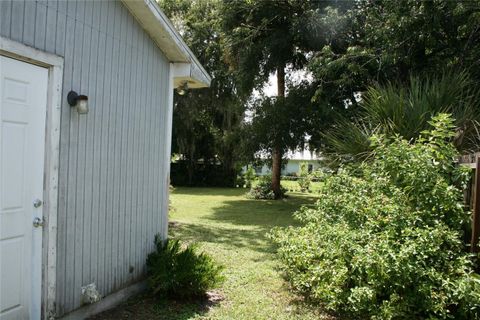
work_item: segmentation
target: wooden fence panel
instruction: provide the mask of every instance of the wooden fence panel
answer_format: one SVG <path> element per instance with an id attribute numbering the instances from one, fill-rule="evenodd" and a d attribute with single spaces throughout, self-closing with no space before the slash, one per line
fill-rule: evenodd
<path id="1" fill-rule="evenodd" d="M 479 244 L 480 234 L 480 153 L 474 153 L 476 154 L 465 155 L 459 158 L 459 164 L 473 169 L 473 171 L 471 183 L 465 192 L 465 203 L 472 211 L 472 230 L 470 242 L 471 248 L 470 248 L 472 253 L 478 253 L 480 250 Z"/>

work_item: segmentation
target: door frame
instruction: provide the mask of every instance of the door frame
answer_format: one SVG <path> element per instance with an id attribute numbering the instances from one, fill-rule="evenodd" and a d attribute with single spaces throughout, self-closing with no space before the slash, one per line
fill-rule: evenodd
<path id="1" fill-rule="evenodd" d="M 55 315 L 56 283 L 57 218 L 58 210 L 58 179 L 60 136 L 60 122 L 62 97 L 64 58 L 51 53 L 45 52 L 25 45 L 19 42 L 0 36 L 0 55 L 12 58 L 48 69 L 45 144 L 45 157 L 43 189 L 43 216 L 45 223 L 42 236 L 42 265 L 41 312 L 43 320 Z"/>

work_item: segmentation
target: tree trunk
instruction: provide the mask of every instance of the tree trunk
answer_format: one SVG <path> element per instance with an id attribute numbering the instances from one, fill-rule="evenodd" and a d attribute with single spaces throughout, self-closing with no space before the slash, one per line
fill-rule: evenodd
<path id="1" fill-rule="evenodd" d="M 281 66 L 277 68 L 277 88 L 278 92 L 277 96 L 281 97 L 285 97 L 285 66 Z"/>
<path id="2" fill-rule="evenodd" d="M 272 151 L 272 189 L 277 199 L 282 196 L 281 191 L 280 183 L 282 154 L 281 147 L 275 145 Z M 285 97 L 285 66 L 279 66 L 277 69 L 277 88 L 278 92 L 277 97 Z"/>
<path id="3" fill-rule="evenodd" d="M 278 148 L 275 148 L 272 152 L 272 189 L 277 199 L 281 197 L 280 179 L 281 171 L 281 163 L 282 155 Z"/>

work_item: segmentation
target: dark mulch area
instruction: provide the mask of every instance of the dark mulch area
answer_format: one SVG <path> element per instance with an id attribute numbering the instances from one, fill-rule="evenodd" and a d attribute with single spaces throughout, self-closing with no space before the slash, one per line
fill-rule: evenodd
<path id="1" fill-rule="evenodd" d="M 160 300 L 149 294 L 144 294 L 133 298 L 121 305 L 115 308 L 96 315 L 87 319 L 96 320 L 120 320 L 124 319 L 147 320 L 167 319 L 176 320 L 188 319 L 196 315 L 205 314 L 209 309 L 223 300 L 223 296 L 216 292 L 209 292 L 204 299 L 183 301 L 175 300 Z"/>

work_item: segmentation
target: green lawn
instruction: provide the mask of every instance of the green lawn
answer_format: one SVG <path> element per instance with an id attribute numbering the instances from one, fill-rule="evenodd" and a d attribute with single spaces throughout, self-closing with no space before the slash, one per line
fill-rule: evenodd
<path id="1" fill-rule="evenodd" d="M 233 319 L 237 320 L 270 319 L 325 319 L 329 318 L 302 303 L 301 299 L 290 292 L 278 269 L 278 263 L 274 255 L 275 249 L 266 237 L 266 233 L 274 226 L 285 226 L 293 224 L 292 213 L 302 205 L 307 205 L 316 201 L 313 194 L 290 193 L 287 199 L 275 201 L 250 200 L 245 198 L 246 189 L 194 188 L 176 188 L 171 196 L 171 204 L 174 209 L 170 216 L 170 221 L 175 223 L 170 229 L 170 236 L 189 242 L 198 242 L 201 250 L 208 252 L 217 262 L 225 266 L 226 281 L 215 292 L 217 297 L 222 297 L 220 302 L 207 305 L 196 302 L 181 302 L 169 301 L 160 303 L 147 297 L 142 297 L 132 300 L 120 309 L 96 319 L 129 319 L 129 315 L 136 319 Z"/>
<path id="2" fill-rule="evenodd" d="M 274 226 L 285 226 L 293 224 L 292 213 L 303 204 L 310 204 L 315 200 L 311 195 L 291 194 L 288 199 L 276 201 L 267 201 L 249 200 L 244 197 L 244 189 L 177 188 L 171 197 L 172 204 L 175 209 L 170 218 L 180 223 L 179 227 L 171 229 L 171 236 L 189 241 L 199 242 L 202 249 L 206 251 L 225 267 L 226 281 L 218 291 L 224 296 L 224 301 L 210 308 L 206 313 L 194 315 L 192 319 L 319 319 L 320 315 L 311 310 L 290 293 L 277 268 L 277 262 L 274 256 L 274 249 L 265 234 Z"/>

